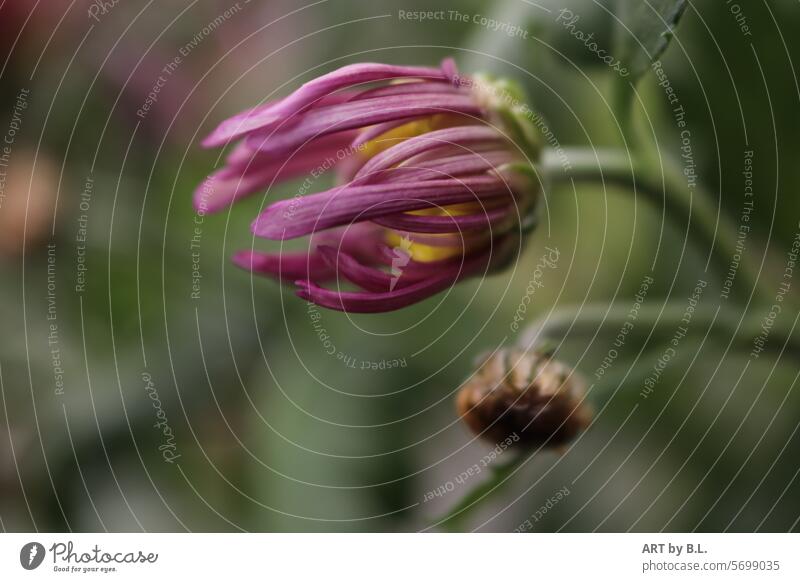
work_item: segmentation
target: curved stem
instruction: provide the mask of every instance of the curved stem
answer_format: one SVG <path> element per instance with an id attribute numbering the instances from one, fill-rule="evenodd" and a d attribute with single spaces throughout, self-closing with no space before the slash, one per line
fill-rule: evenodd
<path id="1" fill-rule="evenodd" d="M 686 226 L 686 231 L 701 252 L 710 254 L 710 258 L 721 273 L 728 272 L 735 255 L 741 255 L 737 276 L 744 280 L 744 285 L 734 286 L 733 291 L 745 298 L 751 289 L 758 300 L 766 300 L 767 294 L 759 283 L 759 271 L 746 254 L 737 247 L 737 228 L 728 217 L 721 213 L 709 193 L 698 183 L 691 190 L 687 185 L 686 179 L 680 169 L 671 162 L 658 166 L 634 159 L 621 150 L 597 150 L 585 148 L 566 148 L 561 152 L 545 151 L 544 166 L 554 183 L 572 181 L 616 184 L 642 194 L 659 210 L 663 207 L 664 212 L 675 221 Z M 568 158 L 571 168 L 565 172 L 561 162 Z"/>
<path id="2" fill-rule="evenodd" d="M 521 345 L 527 346 L 562 337 L 568 332 L 586 335 L 591 335 L 601 326 L 617 330 L 630 320 L 630 307 L 589 305 L 576 314 L 574 309 L 560 309 L 530 325 L 520 336 Z M 692 315 L 692 325 L 713 326 L 709 332 L 709 336 L 727 340 L 734 339 L 733 344 L 736 348 L 753 350 L 753 340 L 763 332 L 765 323 L 763 314 L 739 316 L 733 309 L 720 307 L 718 312 L 712 309 L 696 310 Z M 795 321 L 789 321 L 785 318 L 776 318 L 770 321 L 767 340 L 764 345 L 764 350 L 777 351 L 783 350 L 790 355 L 800 354 L 800 328 L 795 327 Z M 638 312 L 635 329 L 643 329 L 646 335 L 655 325 L 668 324 L 674 326 L 684 318 L 685 305 L 666 304 L 663 309 L 643 306 Z"/>
<path id="3" fill-rule="evenodd" d="M 436 518 L 432 524 L 433 527 L 437 527 L 450 532 L 461 532 L 467 529 L 466 525 L 476 509 L 482 506 L 483 502 L 497 494 L 511 482 L 511 478 L 514 474 L 531 455 L 528 453 L 521 453 L 512 460 L 491 469 L 489 477 L 483 482 L 470 491 L 451 509 L 447 513 Z"/>

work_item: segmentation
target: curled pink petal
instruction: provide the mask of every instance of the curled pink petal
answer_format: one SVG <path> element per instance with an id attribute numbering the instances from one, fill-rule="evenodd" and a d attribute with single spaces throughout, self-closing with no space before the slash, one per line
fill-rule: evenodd
<path id="1" fill-rule="evenodd" d="M 470 153 L 422 161 L 418 163 L 405 163 L 401 166 L 387 171 L 384 180 L 388 182 L 415 182 L 424 180 L 450 178 L 483 173 L 487 171 L 496 169 L 504 164 L 508 163 L 514 159 L 512 153 L 502 150 L 483 153 Z"/>
<path id="2" fill-rule="evenodd" d="M 509 189 L 497 178 L 480 176 L 462 179 L 432 180 L 421 182 L 412 189 L 401 183 L 345 187 L 305 197 L 277 202 L 264 210 L 252 225 L 252 232 L 257 236 L 277 240 L 289 239 L 349 223 L 356 219 L 362 221 L 389 214 L 425 208 L 431 205 L 444 205 L 509 196 Z"/>
<path id="3" fill-rule="evenodd" d="M 439 113 L 467 113 L 476 114 L 480 112 L 480 106 L 467 96 L 459 95 L 416 95 L 412 96 L 398 96 L 354 101 L 330 106 L 315 108 L 302 115 L 297 121 L 267 132 L 253 132 L 246 138 L 249 145 L 255 149 L 276 154 L 282 153 L 314 137 L 389 121 L 411 119 L 424 115 L 431 115 Z"/>
<path id="4" fill-rule="evenodd" d="M 377 268 L 364 265 L 351 256 L 332 247 L 326 246 L 321 246 L 317 249 L 328 265 L 335 273 L 343 276 L 351 282 L 366 290 L 380 292 L 389 290 L 392 285 L 391 276 Z"/>
<path id="5" fill-rule="evenodd" d="M 437 274 L 406 286 L 398 287 L 391 291 L 381 292 L 340 292 L 323 288 L 307 280 L 296 280 L 298 287 L 297 295 L 316 304 L 332 309 L 352 313 L 366 313 L 387 312 L 410 306 L 445 290 L 463 278 L 471 276 L 488 267 L 491 257 L 491 252 L 486 252 L 463 263 L 454 265 L 447 269 L 441 270 Z"/>
<path id="6" fill-rule="evenodd" d="M 321 98 L 341 89 L 369 82 L 400 78 L 414 78 L 447 81 L 445 74 L 439 69 L 423 67 L 408 67 L 368 63 L 362 63 L 343 67 L 306 83 L 293 93 L 282 100 L 245 111 L 225 121 L 202 142 L 205 147 L 219 146 L 255 130 L 262 129 L 294 114 L 315 103 Z"/>
<path id="7" fill-rule="evenodd" d="M 335 277 L 335 270 L 331 268 L 326 260 L 318 253 L 313 252 L 279 253 L 264 253 L 246 250 L 235 253 L 232 258 L 233 263 L 246 270 L 263 275 L 267 275 L 287 283 L 300 279 L 309 279 L 320 282 L 330 280 Z"/>
<path id="8" fill-rule="evenodd" d="M 415 95 L 432 94 L 440 94 L 468 96 L 467 93 L 450 85 L 439 82 L 406 82 L 397 84 L 379 87 L 366 90 L 354 96 L 351 101 L 368 99 Z"/>
<path id="9" fill-rule="evenodd" d="M 295 281 L 298 286 L 297 295 L 316 304 L 330 309 L 352 313 L 371 313 L 392 311 L 406 307 L 430 297 L 448 288 L 458 280 L 454 273 L 447 273 L 449 279 L 441 275 L 437 278 L 426 279 L 415 284 L 397 290 L 377 293 L 365 292 L 338 292 L 322 288 L 308 281 L 301 280 Z"/>
<path id="10" fill-rule="evenodd" d="M 252 149 L 242 142 L 228 157 L 226 166 L 211 175 L 199 185 L 194 194 L 193 201 L 196 210 L 211 213 L 224 209 L 233 203 L 254 193 L 267 188 L 277 182 L 307 175 L 312 171 L 323 172 L 324 168 L 332 167 L 346 158 L 338 153 L 346 150 L 353 137 L 354 133 L 343 133 L 324 137 L 304 144 L 287 158 L 277 158 Z"/>
<path id="11" fill-rule="evenodd" d="M 504 139 L 500 133 L 490 127 L 469 125 L 438 130 L 410 138 L 374 156 L 359 170 L 354 179 L 377 180 L 382 172 L 419 154 L 439 147 L 456 145 L 461 146 L 467 151 L 470 144 L 475 143 L 501 143 Z"/>
<path id="12" fill-rule="evenodd" d="M 454 59 L 450 57 L 443 59 L 441 64 L 441 68 L 444 74 L 449 81 L 455 85 L 457 85 L 460 78 L 456 64 Z"/>

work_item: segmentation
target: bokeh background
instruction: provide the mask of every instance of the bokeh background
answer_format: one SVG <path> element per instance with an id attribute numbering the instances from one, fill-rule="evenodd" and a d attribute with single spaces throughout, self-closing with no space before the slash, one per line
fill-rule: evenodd
<path id="1" fill-rule="evenodd" d="M 713 310 L 725 274 L 706 269 L 706 255 L 687 246 L 687 229 L 664 222 L 663 210 L 626 190 L 608 186 L 547 186 L 541 224 L 512 270 L 469 282 L 418 306 L 381 316 L 354 316 L 322 310 L 318 319 L 290 290 L 242 272 L 227 261 L 232 251 L 252 245 L 248 224 L 264 202 L 294 195 L 299 183 L 288 183 L 219 215 L 199 217 L 190 206 L 193 188 L 220 162 L 220 152 L 202 150 L 198 143 L 219 121 L 243 108 L 287 93 L 304 81 L 349 62 L 372 61 L 434 65 L 451 54 L 465 73 L 483 69 L 521 82 L 560 145 L 617 148 L 623 141 L 608 101 L 612 74 L 556 17 L 563 7 L 580 14 L 579 28 L 612 47 L 615 3 L 596 1 L 416 1 L 155 1 L 3 0 L 0 4 L 0 134 L 4 135 L 0 208 L 0 525 L 4 531 L 415 531 L 427 528 L 490 475 L 488 469 L 459 483 L 455 479 L 492 449 L 474 438 L 458 420 L 452 398 L 479 353 L 519 338 L 509 327 L 545 246 L 560 250 L 558 267 L 548 270 L 524 319 L 527 324 L 559 307 L 577 315 L 589 304 L 627 309 L 646 274 L 655 277 L 645 303 L 656 310 L 670 300 L 684 306 L 698 278 L 710 283 L 699 310 Z M 642 382 L 674 332 L 676 321 L 667 321 L 627 343 L 612 369 L 613 398 L 602 400 L 592 427 L 568 450 L 538 452 L 452 529 L 511 532 L 529 520 L 532 531 L 783 531 L 797 529 L 800 515 L 798 357 L 792 350 L 748 360 L 748 348 L 697 324 L 648 399 L 641 398 Z M 744 194 L 744 150 L 752 150 L 755 207 L 745 252 L 762 270 L 765 287 L 777 291 L 800 218 L 798 38 L 800 10 L 795 0 L 740 2 L 691 2 L 662 63 L 687 113 L 699 179 L 719 201 L 720 212 L 738 224 Z M 679 157 L 681 141 L 664 95 L 651 74 L 641 82 L 638 121 L 651 127 L 665 156 Z M 592 378 L 618 332 L 613 328 L 568 333 L 557 356 Z M 469 18 L 416 22 L 400 18 L 398 10 L 457 10 Z M 474 23 L 474 14 L 518 25 L 525 38 Z M 727 304 L 739 314 L 768 315 L 746 299 Z M 542 514 L 539 508 L 565 487 L 568 494 Z M 161 76 L 156 103 L 138 115 Z M 791 327 L 798 313 L 787 307 L 779 318 Z M 430 496 L 450 482 L 453 491 Z"/>

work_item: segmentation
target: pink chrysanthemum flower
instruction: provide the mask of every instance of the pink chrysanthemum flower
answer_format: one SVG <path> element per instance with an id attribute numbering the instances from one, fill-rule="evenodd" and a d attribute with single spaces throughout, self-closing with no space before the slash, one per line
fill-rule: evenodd
<path id="1" fill-rule="evenodd" d="M 439 69 L 366 63 L 347 66 L 308 82 L 286 98 L 251 109 L 224 121 L 202 144 L 208 148 L 238 141 L 223 167 L 208 178 L 195 192 L 195 207 L 207 213 L 221 210 L 244 196 L 268 189 L 278 181 L 307 176 L 315 178 L 334 165 L 341 184 L 329 190 L 269 204 L 251 225 L 256 237 L 279 240 L 310 236 L 308 252 L 238 252 L 232 260 L 240 267 L 298 285 L 298 296 L 327 308 L 352 312 L 383 312 L 402 308 L 437 294 L 465 277 L 480 276 L 508 262 L 519 250 L 521 236 L 532 219 L 539 188 L 533 170 L 539 150 L 524 113 L 531 113 L 508 84 L 458 76 L 453 61 L 447 59 Z M 361 290 L 343 291 L 338 283 L 345 280 Z M 321 286 L 333 282 L 336 289 Z"/>

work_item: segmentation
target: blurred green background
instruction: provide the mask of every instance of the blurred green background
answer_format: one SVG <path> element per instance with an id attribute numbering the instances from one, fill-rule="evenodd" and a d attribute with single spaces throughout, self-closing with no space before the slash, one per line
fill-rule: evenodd
<path id="1" fill-rule="evenodd" d="M 414 531 L 426 528 L 488 476 L 486 472 L 427 502 L 426 496 L 478 462 L 491 447 L 474 440 L 455 414 L 452 397 L 478 354 L 516 337 L 508 328 L 545 246 L 558 248 L 562 258 L 537 291 L 526 324 L 558 307 L 598 304 L 628 309 L 646 273 L 656 279 L 645 304 L 657 308 L 672 299 L 683 305 L 699 277 L 711 284 L 700 309 L 711 310 L 725 273 L 705 272 L 706 256 L 685 245 L 686 232 L 664 221 L 662 210 L 624 190 L 586 185 L 547 188 L 541 224 L 512 270 L 482 280 L 472 280 L 410 309 L 372 317 L 319 310 L 328 343 L 320 339 L 307 305 L 271 281 L 253 278 L 229 264 L 230 253 L 253 244 L 248 225 L 266 199 L 259 195 L 226 213 L 199 218 L 190 206 L 193 188 L 220 162 L 220 152 L 202 150 L 197 142 L 225 117 L 263 100 L 286 94 L 311 77 L 355 61 L 434 65 L 451 54 L 465 74 L 480 69 L 516 77 L 563 146 L 612 147 L 623 143 L 608 103 L 611 78 L 607 67 L 555 19 L 567 7 L 603 46 L 612 46 L 614 3 L 586 1 L 403 1 L 243 2 L 120 2 L 112 7 L 70 0 L 34 3 L 6 0 L 0 7 L 0 96 L 7 145 L 0 213 L 0 515 L 3 530 L 92 531 Z M 565 486 L 570 494 L 534 523 L 533 531 L 796 530 L 800 511 L 797 354 L 765 355 L 744 365 L 748 352 L 695 326 L 649 399 L 639 397 L 643 374 L 629 369 L 638 352 L 646 375 L 675 329 L 667 323 L 625 345 L 613 370 L 619 391 L 599 408 L 595 423 L 569 451 L 541 451 L 462 523 L 460 528 L 511 532 Z M 799 116 L 797 2 L 740 2 L 751 35 L 746 35 L 726 2 L 691 2 L 662 63 L 688 114 L 699 178 L 735 223 L 742 212 L 744 150 L 754 150 L 755 211 L 745 251 L 762 269 L 766 288 L 777 290 L 800 218 Z M 656 135 L 664 156 L 680 157 L 680 135 L 653 75 L 642 81 L 637 122 Z M 557 356 L 592 378 L 617 333 L 613 329 L 568 334 Z M 398 10 L 457 10 L 471 18 L 416 22 L 398 18 Z M 472 22 L 475 14 L 522 26 L 528 37 L 511 36 Z M 137 116 L 167 64 L 185 53 L 149 110 Z M 760 319 L 768 312 L 744 300 L 732 308 Z M 362 370 L 362 362 L 403 361 L 401 368 Z M 268 199 L 293 196 L 298 182 L 270 191 Z M 797 313 L 788 309 L 781 316 L 790 326 Z"/>

